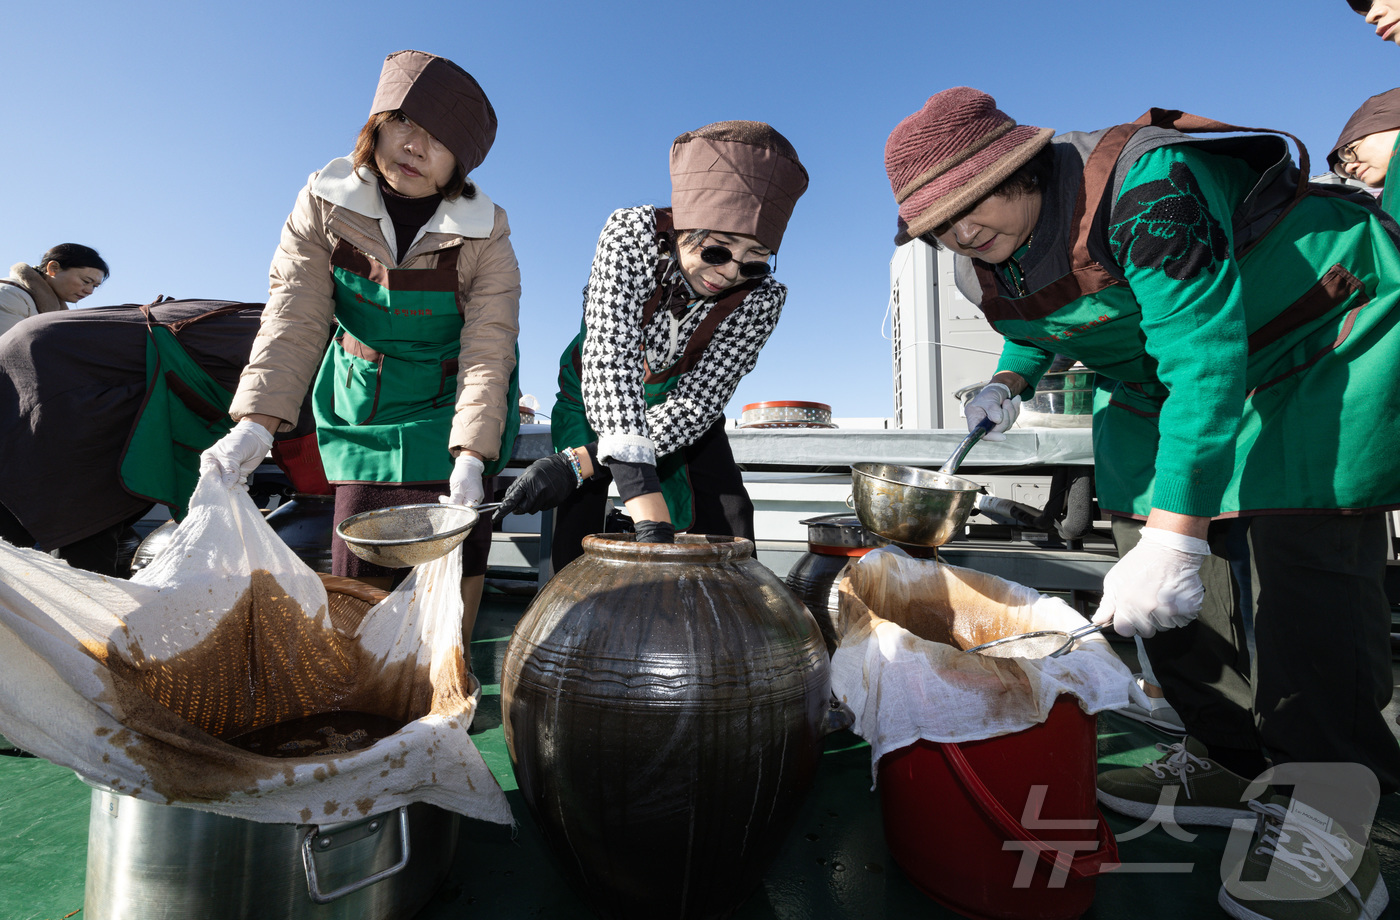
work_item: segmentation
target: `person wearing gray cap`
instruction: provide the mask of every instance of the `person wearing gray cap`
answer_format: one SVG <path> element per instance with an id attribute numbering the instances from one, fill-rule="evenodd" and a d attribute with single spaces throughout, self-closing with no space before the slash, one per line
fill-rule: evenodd
<path id="1" fill-rule="evenodd" d="M 583 328 L 560 357 L 559 396 L 550 419 L 555 453 L 532 464 L 508 489 L 498 513 L 529 513 L 557 507 L 551 557 L 556 572 L 581 554 L 583 536 L 604 530 L 609 483 L 615 482 L 641 542 L 671 543 L 679 531 L 753 538 L 753 509 L 725 435 L 723 411 L 739 380 L 752 369 L 780 314 L 788 289 L 772 277 L 770 261 L 778 250 L 795 203 L 807 188 L 808 176 L 789 141 L 766 123 L 728 120 L 680 134 L 671 146 L 672 207 L 635 206 L 614 211 L 602 231 L 584 295 Z"/>
<path id="2" fill-rule="evenodd" d="M 267 453 L 274 432 L 292 428 L 307 388 L 313 386 L 317 447 L 335 498 L 335 520 L 382 507 L 440 500 L 473 505 L 480 503 L 509 455 L 519 423 L 516 368 L 520 277 L 505 213 L 469 177 L 485 158 L 496 136 L 497 115 L 478 82 L 465 70 L 444 58 L 418 51 L 400 51 L 385 59 L 370 114 L 351 155 L 333 160 L 310 177 L 285 225 L 271 268 L 270 294 L 261 329 L 229 412 L 238 425 L 203 455 L 203 462 L 233 488 L 245 481 Z M 469 641 L 484 581 L 491 526 L 488 515 L 463 547 L 463 644 Z M 389 587 L 396 572 L 358 559 L 337 538 L 333 539 L 333 573 Z"/>

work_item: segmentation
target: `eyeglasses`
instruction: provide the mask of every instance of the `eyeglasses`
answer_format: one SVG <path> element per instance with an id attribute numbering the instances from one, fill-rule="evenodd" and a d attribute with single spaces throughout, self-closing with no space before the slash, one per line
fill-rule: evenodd
<path id="1" fill-rule="evenodd" d="M 1338 150 L 1337 154 L 1338 160 L 1342 163 L 1353 163 L 1357 161 L 1356 149 L 1361 140 L 1356 140 L 1345 145 Z"/>
<path id="2" fill-rule="evenodd" d="M 700 250 L 700 257 L 705 263 L 718 266 L 726 264 L 734 260 L 733 252 L 728 248 L 720 245 L 709 245 Z M 742 277 L 751 279 L 764 277 L 773 271 L 774 267 L 765 260 L 739 262 L 738 271 Z"/>

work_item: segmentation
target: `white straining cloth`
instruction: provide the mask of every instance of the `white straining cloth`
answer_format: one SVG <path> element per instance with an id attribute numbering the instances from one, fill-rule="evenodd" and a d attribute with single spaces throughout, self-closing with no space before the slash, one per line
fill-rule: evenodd
<path id="1" fill-rule="evenodd" d="M 159 557 L 129 582 L 92 574 L 41 553 L 0 542 L 0 733 L 21 748 L 73 769 L 85 780 L 137 798 L 269 823 L 332 823 L 420 801 L 491 822 L 512 823 L 510 805 L 467 734 L 481 691 L 470 692 L 462 655 L 459 553 L 424 565 L 345 633 L 332 624 L 324 584 L 268 526 L 244 490 L 228 491 L 216 478 L 204 477 L 194 493 L 189 514 Z M 338 756 L 280 759 L 256 755 L 219 741 L 270 724 L 333 710 L 365 711 L 406 722 L 402 729 L 365 749 Z"/>
<path id="2" fill-rule="evenodd" d="M 1072 694 L 1087 714 L 1146 701 L 1131 674 L 1101 636 L 1092 635 L 1063 657 L 1032 660 L 987 657 L 959 650 L 998 638 L 1041 629 L 1071 630 L 1088 622 L 1064 601 L 991 575 L 930 560 L 915 559 L 894 546 L 872 551 L 847 568 L 839 586 L 838 647 L 832 659 L 832 692 L 855 714 L 852 730 L 872 745 L 872 776 L 882 755 L 918 741 L 957 742 L 985 739 L 1020 731 L 1044 721 L 1059 694 Z"/>

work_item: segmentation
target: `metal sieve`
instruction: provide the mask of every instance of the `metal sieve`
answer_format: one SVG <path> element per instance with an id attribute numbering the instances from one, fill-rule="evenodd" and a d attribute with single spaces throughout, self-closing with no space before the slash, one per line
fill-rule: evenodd
<path id="1" fill-rule="evenodd" d="M 495 510 L 500 504 L 471 506 L 439 503 L 426 503 L 394 506 L 361 513 L 345 519 L 336 528 L 336 532 L 354 554 L 367 561 L 390 568 L 411 567 L 434 560 L 456 549 L 472 531 L 482 512 Z"/>

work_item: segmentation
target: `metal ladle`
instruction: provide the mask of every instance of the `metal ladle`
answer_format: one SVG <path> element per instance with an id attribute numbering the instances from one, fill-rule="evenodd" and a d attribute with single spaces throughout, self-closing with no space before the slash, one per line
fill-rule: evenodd
<path id="1" fill-rule="evenodd" d="M 1002 658 L 1057 658 L 1070 651 L 1079 640 L 1106 627 L 1109 623 L 1100 624 L 1090 623 L 1070 631 L 1058 630 L 1040 630 L 997 639 L 969 648 L 967 652 Z"/>

